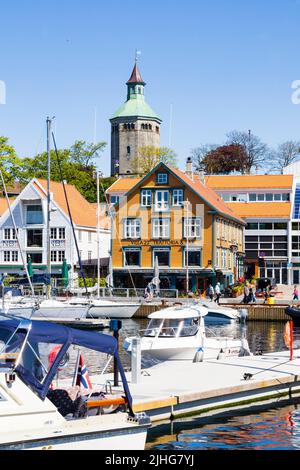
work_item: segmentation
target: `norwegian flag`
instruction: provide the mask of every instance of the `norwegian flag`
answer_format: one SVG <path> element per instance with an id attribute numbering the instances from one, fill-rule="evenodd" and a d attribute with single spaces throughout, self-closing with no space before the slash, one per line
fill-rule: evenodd
<path id="1" fill-rule="evenodd" d="M 80 354 L 80 356 L 78 366 L 76 385 L 82 386 L 87 389 L 92 389 L 92 385 L 87 368 L 86 368 L 82 354 Z"/>

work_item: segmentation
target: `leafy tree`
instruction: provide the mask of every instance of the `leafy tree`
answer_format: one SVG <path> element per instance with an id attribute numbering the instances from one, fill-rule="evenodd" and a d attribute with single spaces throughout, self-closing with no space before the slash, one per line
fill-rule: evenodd
<path id="1" fill-rule="evenodd" d="M 247 163 L 245 169 L 246 173 L 250 173 L 252 167 L 259 168 L 264 166 L 268 157 L 270 153 L 268 146 L 262 142 L 260 138 L 252 134 L 251 131 L 245 132 L 235 130 L 227 133 L 227 145 L 242 145 L 247 153 Z"/>
<path id="2" fill-rule="evenodd" d="M 99 153 L 104 149 L 105 143 L 101 142 L 98 144 L 90 144 L 83 141 L 76 141 L 72 147 L 68 149 L 58 149 L 58 156 L 60 161 L 63 177 L 69 184 L 73 184 L 84 197 L 90 202 L 97 202 L 97 191 L 94 158 L 99 157 Z M 47 179 L 47 152 L 44 152 L 31 158 L 27 157 L 21 160 L 21 168 L 19 169 L 18 180 L 23 183 L 27 183 L 34 177 Z M 51 149 L 50 160 L 50 174 L 52 181 L 61 181 L 59 168 L 55 151 Z M 104 202 L 104 195 L 100 184 L 100 197 Z"/>
<path id="3" fill-rule="evenodd" d="M 243 146 L 239 145 L 224 145 L 226 146 L 221 146 L 207 153 L 199 164 L 199 169 L 203 171 L 208 174 L 229 174 L 235 171 L 239 172 L 244 173 L 247 166 L 247 154 Z"/>
<path id="4" fill-rule="evenodd" d="M 100 156 L 99 154 L 103 151 L 106 146 L 106 142 L 101 142 L 94 144 L 88 143 L 84 141 L 76 141 L 70 149 L 70 155 L 72 163 L 78 164 L 84 169 L 90 169 L 94 163 L 94 159 Z"/>
<path id="5" fill-rule="evenodd" d="M 9 138 L 2 136 L 0 136 L 0 166 L 3 176 L 5 183 L 11 183 L 16 180 L 19 173 L 21 164 L 21 160 L 17 156 L 15 150 L 13 146 L 9 144 Z"/>
<path id="6" fill-rule="evenodd" d="M 171 166 L 176 166 L 176 161 L 177 157 L 175 153 L 172 149 L 165 147 L 146 146 L 138 148 L 138 153 L 133 158 L 131 162 L 131 167 L 132 173 L 137 174 L 142 176 L 146 174 L 154 168 L 158 163 L 162 162 Z"/>

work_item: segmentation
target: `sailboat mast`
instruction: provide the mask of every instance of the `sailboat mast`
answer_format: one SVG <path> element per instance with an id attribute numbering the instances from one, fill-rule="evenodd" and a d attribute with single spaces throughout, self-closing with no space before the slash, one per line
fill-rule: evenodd
<path id="1" fill-rule="evenodd" d="M 99 222 L 100 214 L 100 198 L 99 177 L 99 172 L 97 169 L 97 220 L 97 297 L 99 300 L 100 296 L 100 220 Z"/>
<path id="2" fill-rule="evenodd" d="M 51 203 L 50 180 L 50 150 L 51 152 L 50 143 L 51 127 L 52 121 L 48 116 L 46 121 L 47 125 L 47 228 L 46 226 L 47 234 L 47 270 L 50 280 L 51 278 L 51 248 L 50 241 L 51 237 L 50 226 L 50 219 L 51 209 L 50 205 Z"/>

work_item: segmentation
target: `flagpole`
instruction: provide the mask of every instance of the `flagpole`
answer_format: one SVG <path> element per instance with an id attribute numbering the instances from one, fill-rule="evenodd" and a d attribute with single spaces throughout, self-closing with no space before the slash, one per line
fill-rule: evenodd
<path id="1" fill-rule="evenodd" d="M 78 373 L 78 370 L 80 358 L 80 349 L 78 349 L 78 352 L 76 362 L 74 374 L 73 379 L 72 386 L 75 386 Z"/>

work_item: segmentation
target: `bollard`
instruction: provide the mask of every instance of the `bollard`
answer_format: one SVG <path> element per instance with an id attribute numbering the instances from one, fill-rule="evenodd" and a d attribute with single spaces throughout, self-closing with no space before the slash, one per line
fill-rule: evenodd
<path id="1" fill-rule="evenodd" d="M 131 382 L 135 384 L 139 383 L 140 382 L 141 374 L 141 349 L 140 338 L 136 337 L 132 339 L 131 361 Z"/>

